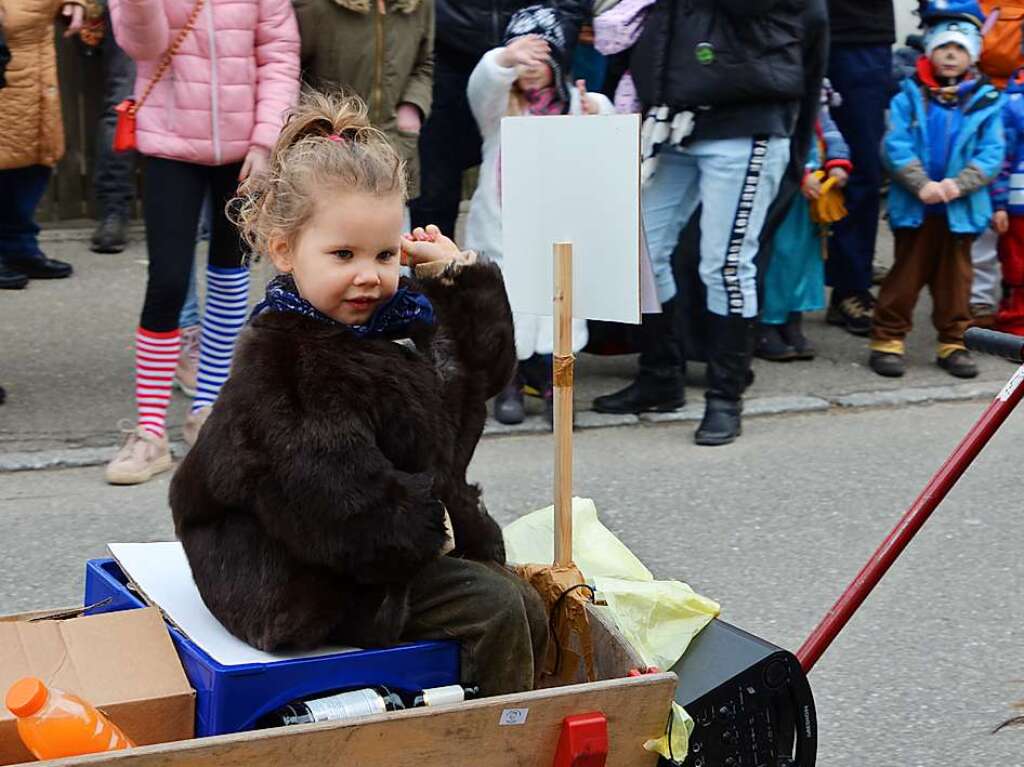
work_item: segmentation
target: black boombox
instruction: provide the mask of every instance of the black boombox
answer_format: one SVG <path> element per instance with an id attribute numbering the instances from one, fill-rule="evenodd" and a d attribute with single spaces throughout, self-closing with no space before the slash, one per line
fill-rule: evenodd
<path id="1" fill-rule="evenodd" d="M 685 767 L 813 767 L 816 758 L 817 726 L 814 703 L 807 679 L 796 657 L 791 653 L 716 618 L 695 637 L 681 660 L 671 670 L 680 677 L 675 698 L 695 720 Z M 668 767 L 669 761 L 662 759 L 659 767 Z"/>

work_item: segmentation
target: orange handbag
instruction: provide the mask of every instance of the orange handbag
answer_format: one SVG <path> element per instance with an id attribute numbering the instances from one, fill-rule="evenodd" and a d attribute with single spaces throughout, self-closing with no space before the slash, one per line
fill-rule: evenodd
<path id="1" fill-rule="evenodd" d="M 116 106 L 117 119 L 113 142 L 113 150 L 119 152 L 132 151 L 136 149 L 136 114 L 143 105 L 157 83 L 162 79 L 184 40 L 191 31 L 206 0 L 197 0 L 186 22 L 162 58 L 139 99 L 126 99 Z"/>

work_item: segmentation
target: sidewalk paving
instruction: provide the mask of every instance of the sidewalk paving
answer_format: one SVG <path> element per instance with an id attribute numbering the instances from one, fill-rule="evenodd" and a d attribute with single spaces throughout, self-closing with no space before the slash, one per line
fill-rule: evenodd
<path id="1" fill-rule="evenodd" d="M 0 384 L 7 388 L 8 402 L 0 408 L 0 471 L 63 465 L 88 465 L 106 462 L 118 440 L 118 420 L 134 418 L 133 336 L 142 302 L 146 273 L 145 248 L 138 228 L 127 251 L 117 255 L 99 255 L 88 252 L 88 229 L 44 231 L 42 244 L 50 256 L 71 262 L 77 271 L 70 280 L 34 281 L 24 291 L 0 291 Z M 812 362 L 772 363 L 755 360 L 756 381 L 748 392 L 747 415 L 814 411 L 840 407 L 886 406 L 993 396 L 1013 371 L 1008 362 L 979 357 L 980 377 L 969 383 L 953 379 L 933 364 L 934 335 L 929 325 L 930 300 L 923 296 L 915 318 L 919 329 L 908 342 L 908 374 L 902 379 L 883 379 L 868 369 L 866 341 L 824 324 L 823 314 L 809 316 L 806 331 L 819 348 L 819 357 Z M 580 428 L 698 419 L 702 411 L 702 365 L 691 366 L 687 407 L 677 413 L 646 416 L 606 416 L 589 411 L 594 397 L 628 384 L 636 365 L 634 356 L 600 358 L 582 354 L 577 366 L 576 397 Z M 528 422 L 515 428 L 489 422 L 487 434 L 546 431 L 540 402 L 530 401 Z M 178 440 L 189 401 L 176 390 L 169 414 L 170 435 Z M 265 263 L 255 266 L 252 292 L 255 301 L 272 269 Z M 878 245 L 881 260 L 892 257 L 885 229 Z"/>

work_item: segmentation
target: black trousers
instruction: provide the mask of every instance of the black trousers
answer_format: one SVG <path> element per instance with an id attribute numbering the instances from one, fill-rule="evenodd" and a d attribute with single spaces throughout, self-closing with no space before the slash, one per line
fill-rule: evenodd
<path id="1" fill-rule="evenodd" d="M 241 163 L 216 166 L 208 166 L 161 158 L 149 157 L 145 165 L 145 186 L 143 204 L 149 265 L 147 286 L 140 324 L 142 328 L 155 332 L 167 332 L 178 328 L 180 313 L 185 301 L 194 258 L 197 229 L 206 192 L 210 193 L 213 210 L 208 264 L 222 268 L 240 267 L 243 262 L 243 247 L 237 229 L 226 217 L 225 206 L 236 194 Z"/>
<path id="2" fill-rule="evenodd" d="M 465 62 L 450 62 L 442 55 L 435 59 L 432 111 L 421 132 L 419 146 L 421 179 L 420 196 L 409 203 L 412 227 L 436 224 L 445 235 L 453 236 L 461 197 L 463 171 L 481 163 L 482 137 L 469 107 L 466 91 L 472 66 L 467 68 Z"/>
<path id="3" fill-rule="evenodd" d="M 115 152 L 112 146 L 117 120 L 116 106 L 133 94 L 136 72 L 135 63 L 118 45 L 113 36 L 109 12 L 105 10 L 104 19 L 108 31 L 101 44 L 105 73 L 103 100 L 103 110 L 97 127 L 96 166 L 94 177 L 94 187 L 101 216 L 115 215 L 128 217 L 135 193 L 135 168 L 137 156 L 135 151 Z"/>

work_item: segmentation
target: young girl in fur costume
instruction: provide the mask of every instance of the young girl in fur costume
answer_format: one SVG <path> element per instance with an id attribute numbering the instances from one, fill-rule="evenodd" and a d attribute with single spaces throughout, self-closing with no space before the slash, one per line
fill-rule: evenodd
<path id="1" fill-rule="evenodd" d="M 511 313 L 498 268 L 461 251 L 434 228 L 401 234 L 406 187 L 403 163 L 381 132 L 370 127 L 362 102 L 311 96 L 286 125 L 274 149 L 269 174 L 247 184 L 235 212 L 240 230 L 255 252 L 268 254 L 279 271 L 240 341 L 231 373 L 217 406 L 173 479 L 170 498 L 176 527 L 206 605 L 231 632 L 260 649 L 309 648 L 328 642 L 371 647 L 418 639 L 456 639 L 461 643 L 463 680 L 492 695 L 530 688 L 547 643 L 546 614 L 537 594 L 507 571 L 501 531 L 482 505 L 479 488 L 466 482 L 466 471 L 485 423 L 485 403 L 511 376 L 515 361 Z M 414 279 L 399 278 L 400 257 L 416 269 Z"/>

